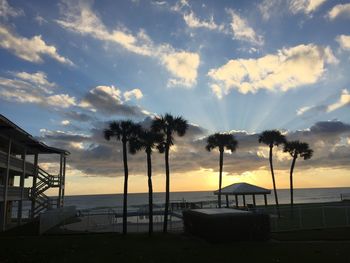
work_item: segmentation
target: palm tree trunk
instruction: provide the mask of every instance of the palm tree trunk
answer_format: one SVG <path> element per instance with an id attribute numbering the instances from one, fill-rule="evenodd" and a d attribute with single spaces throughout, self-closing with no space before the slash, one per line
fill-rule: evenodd
<path id="1" fill-rule="evenodd" d="M 170 147 L 166 146 L 165 153 L 165 159 L 166 177 L 166 195 L 164 215 L 163 233 L 167 233 L 168 214 L 169 204 L 169 200 L 170 184 L 170 180 L 169 161 L 169 148 Z"/>
<path id="2" fill-rule="evenodd" d="M 295 164 L 297 157 L 297 155 L 294 155 L 293 158 L 292 165 L 291 163 L 290 176 L 290 190 L 291 204 L 291 208 L 293 211 L 293 206 L 294 202 L 293 197 L 293 173 Z"/>
<path id="3" fill-rule="evenodd" d="M 274 172 L 273 167 L 272 156 L 272 152 L 273 146 L 268 146 L 270 147 L 269 158 L 270 166 L 272 177 L 274 191 L 276 206 L 277 211 L 278 215 L 279 219 L 280 217 L 280 212 L 279 208 L 278 197 L 276 187 Z"/>
<path id="4" fill-rule="evenodd" d="M 127 203 L 128 185 L 128 171 L 127 156 L 127 152 L 126 141 L 123 140 L 122 145 L 123 143 L 123 155 L 124 173 L 124 185 L 123 204 L 123 234 L 124 236 L 127 232 Z"/>
<path id="5" fill-rule="evenodd" d="M 152 168 L 151 157 L 151 153 L 149 152 L 147 152 L 147 162 L 148 180 L 149 198 L 149 236 L 151 236 L 153 232 L 153 195 L 152 178 Z"/>
<path id="6" fill-rule="evenodd" d="M 223 151 L 220 151 L 219 165 L 220 169 L 219 174 L 219 188 L 218 201 L 218 205 L 220 209 L 221 207 L 221 194 L 222 182 L 222 178 L 223 162 Z"/>

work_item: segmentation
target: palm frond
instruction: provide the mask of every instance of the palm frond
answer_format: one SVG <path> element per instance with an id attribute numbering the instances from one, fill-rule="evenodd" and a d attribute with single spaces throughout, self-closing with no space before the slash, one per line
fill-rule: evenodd
<path id="1" fill-rule="evenodd" d="M 313 154 L 313 150 L 309 148 L 309 146 L 307 143 L 296 140 L 297 141 L 289 141 L 285 143 L 284 148 L 284 152 L 289 152 L 292 157 L 296 157 L 296 158 L 300 156 L 306 160 L 311 158 Z"/>
<path id="2" fill-rule="evenodd" d="M 176 117 L 173 121 L 173 128 L 177 135 L 181 137 L 184 136 L 189 127 L 188 122 L 186 120 L 179 116 L 180 117 Z"/>
<path id="3" fill-rule="evenodd" d="M 105 140 L 108 140 L 108 142 L 111 138 L 112 134 L 111 130 L 107 129 L 106 128 L 103 132 Z"/>
<path id="4" fill-rule="evenodd" d="M 140 140 L 136 137 L 133 137 L 129 139 L 129 152 L 132 154 L 136 154 L 136 153 L 144 148 L 144 146 Z"/>
<path id="5" fill-rule="evenodd" d="M 119 122 L 114 121 L 109 124 L 109 128 L 104 130 L 104 137 L 106 140 L 110 140 L 113 136 L 114 137 L 118 140 L 120 140 L 121 135 L 122 135 L 120 127 L 120 122 Z"/>
<path id="6" fill-rule="evenodd" d="M 174 143 L 174 139 L 173 134 L 175 133 L 180 136 L 184 136 L 188 128 L 188 124 L 186 120 L 185 121 L 182 117 L 178 117 L 174 118 L 171 114 L 167 113 L 165 115 L 157 117 L 154 119 L 151 126 L 151 130 L 155 132 L 163 134 L 164 136 L 165 147 L 170 147 L 175 144 Z"/>
<path id="7" fill-rule="evenodd" d="M 210 151 L 215 148 L 219 148 L 219 151 L 223 151 L 225 147 L 229 151 L 233 152 L 237 149 L 238 143 L 234 136 L 232 134 L 222 133 L 216 133 L 212 135 L 210 135 L 207 139 L 207 143 L 206 147 L 205 147 L 207 151 Z"/>
<path id="8" fill-rule="evenodd" d="M 275 146 L 277 146 L 286 142 L 286 138 L 285 137 L 280 131 L 276 130 L 267 130 L 262 132 L 259 137 L 259 143 L 263 143 L 270 146 L 270 147 Z"/>

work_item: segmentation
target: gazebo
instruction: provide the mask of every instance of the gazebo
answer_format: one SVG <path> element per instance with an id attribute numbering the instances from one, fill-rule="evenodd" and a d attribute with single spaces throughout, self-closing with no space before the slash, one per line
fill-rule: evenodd
<path id="1" fill-rule="evenodd" d="M 221 195 L 225 195 L 226 197 L 226 207 L 229 207 L 229 203 L 228 196 L 230 195 L 234 195 L 235 197 L 236 207 L 240 206 L 239 205 L 238 196 L 242 196 L 243 198 L 243 205 L 246 206 L 246 195 L 252 195 L 253 201 L 253 205 L 256 206 L 256 195 L 263 195 L 264 197 L 265 206 L 267 206 L 267 194 L 270 194 L 271 192 L 270 190 L 250 184 L 246 183 L 236 183 L 225 187 L 221 189 Z M 218 195 L 219 194 L 219 190 L 216 190 L 213 194 Z"/>

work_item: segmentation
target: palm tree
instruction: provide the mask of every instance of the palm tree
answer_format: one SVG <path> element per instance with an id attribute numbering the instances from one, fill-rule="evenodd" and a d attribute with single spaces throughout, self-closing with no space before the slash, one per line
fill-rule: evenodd
<path id="1" fill-rule="evenodd" d="M 142 130 L 137 137 L 136 137 L 129 142 L 130 149 L 130 153 L 134 155 L 137 151 L 144 150 L 146 154 L 147 160 L 147 170 L 148 180 L 149 200 L 149 235 L 151 236 L 153 232 L 153 197 L 152 174 L 152 162 L 151 157 L 153 149 L 163 142 L 163 135 L 159 133 L 154 132 L 150 130 Z"/>
<path id="2" fill-rule="evenodd" d="M 189 126 L 187 121 L 181 117 L 174 117 L 170 114 L 166 114 L 155 118 L 152 123 L 151 127 L 153 131 L 158 132 L 164 135 L 165 139 L 163 144 L 158 147 L 159 151 L 165 153 L 165 159 L 166 181 L 166 193 L 165 202 L 164 217 L 163 232 L 166 233 L 167 231 L 168 212 L 169 206 L 170 179 L 169 156 L 169 151 L 171 146 L 174 145 L 174 139 L 173 135 L 176 134 L 181 137 L 184 136 Z"/>
<path id="3" fill-rule="evenodd" d="M 285 143 L 284 148 L 284 152 L 286 152 L 290 153 L 291 157 L 293 158 L 290 170 L 290 189 L 291 205 L 292 210 L 293 208 L 293 173 L 297 157 L 301 157 L 305 159 L 303 160 L 307 160 L 311 158 L 313 154 L 313 150 L 308 147 L 310 146 L 306 143 L 302 142 L 298 141 L 290 141 Z"/>
<path id="4" fill-rule="evenodd" d="M 272 156 L 272 151 L 274 146 L 277 146 L 286 142 L 285 136 L 281 134 L 281 132 L 277 130 L 269 130 L 262 132 L 262 133 L 259 137 L 259 143 L 263 143 L 269 146 L 269 160 L 271 173 L 272 177 L 274 192 L 276 205 L 278 216 L 280 217 L 278 198 L 274 173 L 273 167 Z"/>
<path id="5" fill-rule="evenodd" d="M 104 135 L 105 139 L 109 141 L 113 136 L 118 141 L 122 141 L 123 151 L 124 177 L 124 183 L 123 204 L 123 234 L 125 235 L 127 232 L 127 204 L 128 182 L 128 175 L 127 152 L 127 143 L 138 134 L 141 127 L 140 125 L 133 123 L 130 119 L 125 121 L 114 121 L 109 124 L 109 128 L 104 130 Z"/>
<path id="6" fill-rule="evenodd" d="M 207 141 L 206 150 L 210 152 L 213 149 L 218 147 L 220 155 L 219 160 L 219 168 L 220 166 L 219 175 L 219 185 L 218 204 L 219 208 L 221 208 L 221 194 L 222 182 L 223 160 L 223 154 L 225 149 L 226 149 L 232 152 L 236 151 L 238 144 L 237 140 L 235 138 L 232 134 L 226 134 L 216 133 L 212 135 L 210 135 L 207 139 Z"/>

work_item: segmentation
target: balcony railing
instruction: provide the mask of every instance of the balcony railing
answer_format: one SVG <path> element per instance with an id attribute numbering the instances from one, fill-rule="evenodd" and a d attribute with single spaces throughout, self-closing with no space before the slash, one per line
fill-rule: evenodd
<path id="1" fill-rule="evenodd" d="M 7 201 L 16 201 L 21 200 L 22 191 L 23 189 L 23 200 L 29 200 L 29 198 L 30 188 L 24 188 L 12 186 L 9 186 L 8 189 Z M 4 185 L 0 185 L 0 202 L 3 201 L 4 193 Z"/>
<path id="2" fill-rule="evenodd" d="M 14 171 L 21 172 L 22 174 L 23 170 L 23 160 L 14 156 L 11 156 L 10 159 L 10 169 Z M 7 168 L 7 153 L 0 151 L 0 167 L 5 168 Z M 35 169 L 35 168 L 34 164 L 27 162 L 26 163 L 26 174 L 29 175 L 34 175 Z"/>

